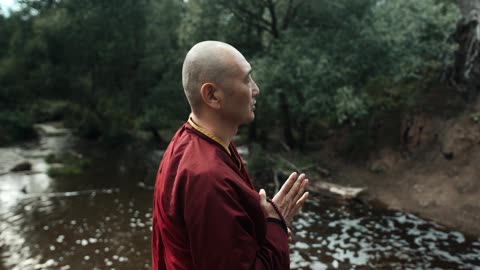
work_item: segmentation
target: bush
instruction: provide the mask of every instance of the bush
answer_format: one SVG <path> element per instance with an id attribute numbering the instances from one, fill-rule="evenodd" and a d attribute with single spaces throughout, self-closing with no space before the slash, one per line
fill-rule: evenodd
<path id="1" fill-rule="evenodd" d="M 64 119 L 65 115 L 67 115 L 70 107 L 72 105 L 67 102 L 63 101 L 44 100 L 40 100 L 32 104 L 30 112 L 32 116 L 32 118 L 36 123 L 41 122 L 54 121 L 58 121 Z"/>
<path id="2" fill-rule="evenodd" d="M 72 108 L 66 117 L 65 122 L 65 126 L 72 128 L 75 134 L 82 138 L 95 140 L 99 138 L 101 134 L 101 122 L 99 118 L 89 110 L 83 109 L 78 106 L 72 106 Z"/>
<path id="3" fill-rule="evenodd" d="M 21 141 L 36 139 L 37 135 L 33 127 L 33 122 L 31 118 L 28 114 L 19 112 L 0 112 L 0 145 L 6 145 Z"/>

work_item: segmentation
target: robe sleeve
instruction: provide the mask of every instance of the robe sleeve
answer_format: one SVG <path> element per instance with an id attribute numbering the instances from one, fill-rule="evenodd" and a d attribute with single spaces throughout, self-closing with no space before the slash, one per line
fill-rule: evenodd
<path id="1" fill-rule="evenodd" d="M 238 192 L 243 192 L 228 185 L 228 181 L 197 181 L 186 193 L 184 208 L 184 218 L 191 249 L 192 259 L 196 269 L 203 270 L 222 269 L 235 270 L 252 269 L 256 270 L 265 269 L 273 269 L 278 270 L 289 269 L 289 259 L 288 236 L 280 225 L 270 222 L 266 222 L 266 235 L 259 236 L 255 230 L 255 221 L 242 203 Z M 259 196 L 251 196 L 259 202 Z M 265 238 L 258 241 L 257 237 Z"/>

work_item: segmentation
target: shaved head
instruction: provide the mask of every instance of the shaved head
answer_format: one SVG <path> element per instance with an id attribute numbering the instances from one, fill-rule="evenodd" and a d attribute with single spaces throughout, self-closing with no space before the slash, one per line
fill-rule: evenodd
<path id="1" fill-rule="evenodd" d="M 234 61 L 234 57 L 241 57 L 244 59 L 243 55 L 230 45 L 219 41 L 204 41 L 197 44 L 190 49 L 185 58 L 182 71 L 182 82 L 185 93 L 193 112 L 201 103 L 200 89 L 204 83 L 212 83 L 218 85 L 222 85 L 233 73 L 237 67 Z"/>

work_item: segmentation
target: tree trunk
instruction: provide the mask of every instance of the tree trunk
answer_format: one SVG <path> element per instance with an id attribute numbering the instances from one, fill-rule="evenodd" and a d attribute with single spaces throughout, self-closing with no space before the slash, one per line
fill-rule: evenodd
<path id="1" fill-rule="evenodd" d="M 472 99 L 478 94 L 480 87 L 480 5 L 480 1 L 476 0 L 458 0 L 458 6 L 462 15 L 462 17 L 458 23 L 457 28 L 453 36 L 455 40 L 459 45 L 458 49 L 455 53 L 455 61 L 453 69 L 450 75 L 450 80 L 457 90 L 462 93 L 467 102 L 474 100 Z"/>
<path id="2" fill-rule="evenodd" d="M 287 101 L 286 97 L 284 93 L 279 93 L 281 118 L 283 126 L 284 132 L 284 136 L 287 144 L 290 148 L 294 148 L 296 146 L 296 142 L 295 138 L 293 134 L 292 127 L 290 120 L 289 105 Z"/>
<path id="3" fill-rule="evenodd" d="M 296 142 L 297 143 L 297 147 L 301 150 L 304 150 L 307 142 L 307 136 L 308 132 L 309 120 L 307 117 L 306 119 L 302 119 L 297 121 L 297 124 L 295 128 L 298 132 L 296 133 L 298 134 Z"/>

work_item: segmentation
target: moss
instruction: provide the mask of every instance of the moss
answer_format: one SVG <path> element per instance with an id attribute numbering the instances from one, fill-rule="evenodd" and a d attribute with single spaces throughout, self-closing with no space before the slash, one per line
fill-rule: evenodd
<path id="1" fill-rule="evenodd" d="M 91 161 L 80 156 L 72 153 L 67 153 L 60 156 L 57 156 L 53 154 L 48 155 L 45 159 L 47 163 L 51 164 L 54 163 L 59 163 L 59 166 L 53 166 L 48 169 L 48 175 L 52 177 L 60 176 L 77 175 L 82 173 L 86 169 L 91 165 Z"/>
<path id="2" fill-rule="evenodd" d="M 72 175 L 77 175 L 81 173 L 82 171 L 82 169 L 76 166 L 71 165 L 67 165 L 67 166 L 49 168 L 47 174 L 51 177 L 65 176 Z"/>
<path id="3" fill-rule="evenodd" d="M 57 163 L 59 162 L 57 156 L 54 154 L 49 154 L 45 159 L 45 160 L 48 164 Z"/>

